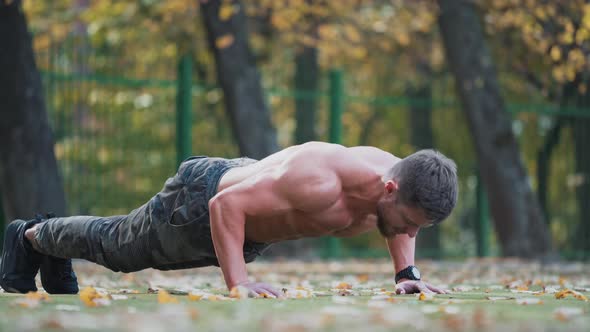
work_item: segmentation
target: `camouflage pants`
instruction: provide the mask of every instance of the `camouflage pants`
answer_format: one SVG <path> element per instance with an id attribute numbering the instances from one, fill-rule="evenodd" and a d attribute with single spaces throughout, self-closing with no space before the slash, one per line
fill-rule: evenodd
<path id="1" fill-rule="evenodd" d="M 40 225 L 35 235 L 37 249 L 45 254 L 65 258 L 82 258 L 102 265 L 114 271 L 131 272 L 149 268 L 164 270 L 181 269 L 214 265 L 218 266 L 210 231 L 208 202 L 216 193 L 220 177 L 231 168 L 249 164 L 256 161 L 248 158 L 230 159 L 200 157 L 187 158 L 180 166 L 176 175 L 167 180 L 162 190 L 145 204 L 126 215 L 106 217 L 84 216 L 77 216 L 49 219 Z M 253 261 L 269 244 L 246 242 L 244 246 L 244 257 L 247 263 Z"/>

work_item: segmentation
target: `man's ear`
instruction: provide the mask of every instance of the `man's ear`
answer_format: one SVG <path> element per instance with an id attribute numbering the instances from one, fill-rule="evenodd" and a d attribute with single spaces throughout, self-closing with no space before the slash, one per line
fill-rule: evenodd
<path id="1" fill-rule="evenodd" d="M 397 192 L 398 188 L 398 184 L 396 181 L 392 180 L 388 180 L 385 185 L 385 188 L 388 193 Z"/>

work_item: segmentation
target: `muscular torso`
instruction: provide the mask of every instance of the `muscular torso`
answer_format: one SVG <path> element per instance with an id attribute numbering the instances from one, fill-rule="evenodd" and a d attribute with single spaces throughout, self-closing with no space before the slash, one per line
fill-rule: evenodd
<path id="1" fill-rule="evenodd" d="M 262 174 L 273 174 L 277 172 L 288 172 L 290 168 L 305 168 L 312 160 L 313 156 L 321 156 L 323 151 L 327 152 L 331 149 L 346 149 L 343 160 L 326 160 L 330 163 L 348 163 L 347 158 L 353 158 L 357 161 L 362 160 L 361 167 L 357 170 L 358 176 L 339 176 L 338 187 L 330 189 L 330 195 L 336 198 L 327 205 L 310 212 L 295 208 L 280 208 L 256 215 L 247 215 L 245 223 L 245 239 L 252 241 L 269 243 L 283 240 L 330 235 L 335 236 L 351 236 L 374 229 L 376 225 L 375 204 L 383 189 L 382 177 L 399 159 L 388 153 L 372 147 L 362 147 L 346 148 L 336 145 L 314 142 L 287 148 L 253 164 L 246 166 L 232 169 L 223 176 L 219 184 L 218 193 L 246 181 L 253 181 Z M 312 185 L 310 191 L 314 190 Z"/>

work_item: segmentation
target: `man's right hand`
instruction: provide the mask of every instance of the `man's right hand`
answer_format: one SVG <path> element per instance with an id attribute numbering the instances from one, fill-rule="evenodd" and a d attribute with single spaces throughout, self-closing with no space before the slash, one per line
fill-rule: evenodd
<path id="1" fill-rule="evenodd" d="M 273 298 L 282 298 L 284 295 L 273 287 L 265 283 L 249 282 L 245 282 L 237 285 L 248 289 L 249 292 L 248 297 L 258 297 L 265 296 Z"/>

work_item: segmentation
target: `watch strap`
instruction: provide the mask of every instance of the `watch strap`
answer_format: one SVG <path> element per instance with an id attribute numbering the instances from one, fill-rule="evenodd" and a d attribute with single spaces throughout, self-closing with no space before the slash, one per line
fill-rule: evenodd
<path id="1" fill-rule="evenodd" d="M 417 276 L 413 273 L 414 269 L 417 270 L 416 266 L 411 265 L 398 272 L 395 276 L 395 282 L 397 283 L 402 279 L 416 280 L 420 280 L 420 276 Z"/>

